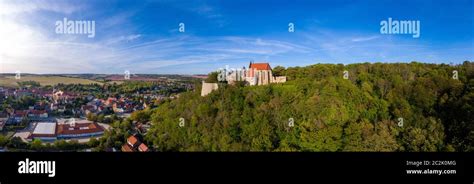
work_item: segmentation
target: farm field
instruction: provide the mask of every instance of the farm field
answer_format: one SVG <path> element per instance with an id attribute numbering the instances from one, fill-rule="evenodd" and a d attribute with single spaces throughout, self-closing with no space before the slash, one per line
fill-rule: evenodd
<path id="1" fill-rule="evenodd" d="M 89 84 L 93 83 L 102 84 L 99 82 L 87 79 L 58 76 L 52 76 L 30 75 L 24 75 L 26 76 L 21 76 L 21 79 L 15 79 L 14 76 L 0 76 L 0 86 L 7 87 L 17 87 L 18 85 L 19 84 L 16 82 L 33 81 L 39 82 L 42 86 L 51 85 L 55 85 L 59 83 L 68 84 Z"/>

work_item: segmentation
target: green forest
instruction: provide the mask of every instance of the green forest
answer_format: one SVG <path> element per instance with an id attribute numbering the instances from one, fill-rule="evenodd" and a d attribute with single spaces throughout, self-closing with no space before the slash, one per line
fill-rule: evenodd
<path id="1" fill-rule="evenodd" d="M 152 126 L 144 138 L 148 145 L 159 151 L 305 151 L 332 152 L 336 151 L 419 152 L 457 151 L 462 152 L 474 151 L 474 63 L 466 61 L 459 65 L 412 63 L 367 63 L 343 65 L 339 64 L 319 64 L 303 67 L 274 67 L 273 74 L 287 76 L 288 82 L 281 84 L 274 84 L 263 86 L 247 86 L 243 84 L 229 85 L 223 83 L 219 84 L 219 89 L 204 97 L 200 97 L 200 86 L 194 91 L 182 93 L 179 98 L 163 102 L 157 108 L 145 110 L 142 114 L 151 120 Z"/>

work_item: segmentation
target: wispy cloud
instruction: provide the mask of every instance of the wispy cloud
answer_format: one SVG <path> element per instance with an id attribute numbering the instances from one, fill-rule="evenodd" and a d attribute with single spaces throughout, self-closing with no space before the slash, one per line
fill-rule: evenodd
<path id="1" fill-rule="evenodd" d="M 356 37 L 351 39 L 352 42 L 361 42 L 373 40 L 378 38 L 381 36 L 370 36 L 366 37 Z"/>
<path id="2" fill-rule="evenodd" d="M 125 42 L 127 43 L 135 41 L 139 39 L 142 35 L 140 34 L 131 34 L 133 35 L 124 36 L 120 36 L 115 38 L 111 38 L 106 41 L 107 46 L 108 45 L 117 44 L 121 42 Z"/>
<path id="3" fill-rule="evenodd" d="M 214 22 L 219 26 L 217 27 L 222 27 L 228 23 L 225 19 L 225 16 L 221 13 L 219 9 L 215 7 L 205 3 L 203 4 L 191 4 L 189 10 L 196 13 L 200 16 L 202 16 Z"/>

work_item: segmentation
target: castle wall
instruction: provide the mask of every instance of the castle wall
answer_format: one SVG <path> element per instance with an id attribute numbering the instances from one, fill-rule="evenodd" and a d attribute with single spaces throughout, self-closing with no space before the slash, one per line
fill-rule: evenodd
<path id="1" fill-rule="evenodd" d="M 218 84 L 216 83 L 207 83 L 203 81 L 202 83 L 201 96 L 205 96 L 213 91 L 213 90 L 217 90 L 218 88 Z"/>

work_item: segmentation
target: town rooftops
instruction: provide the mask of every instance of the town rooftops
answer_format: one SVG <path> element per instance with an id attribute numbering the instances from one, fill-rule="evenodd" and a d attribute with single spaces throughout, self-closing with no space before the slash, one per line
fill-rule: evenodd
<path id="1" fill-rule="evenodd" d="M 262 70 L 271 70 L 271 68 L 269 64 L 270 63 L 255 63 L 251 62 L 249 66 L 249 69 Z"/>
<path id="2" fill-rule="evenodd" d="M 29 114 L 30 112 L 30 114 L 39 115 L 46 113 L 48 113 L 44 110 L 30 110 Z"/>

